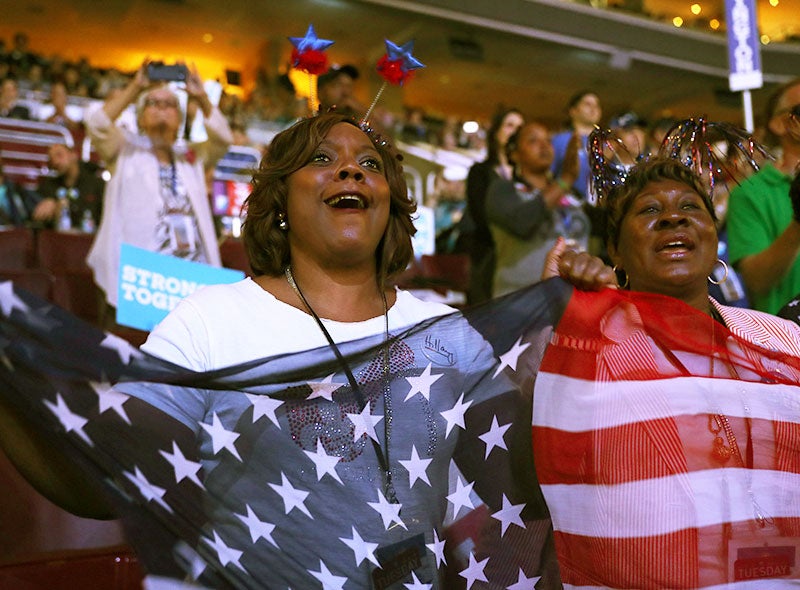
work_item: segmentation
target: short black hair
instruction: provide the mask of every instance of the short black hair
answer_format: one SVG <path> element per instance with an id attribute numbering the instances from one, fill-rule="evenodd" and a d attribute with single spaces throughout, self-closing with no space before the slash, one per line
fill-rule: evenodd
<path id="1" fill-rule="evenodd" d="M 567 104 L 567 110 L 571 109 L 577 105 L 585 96 L 591 95 L 598 96 L 596 92 L 592 90 L 588 89 L 582 89 L 571 96 Z"/>
<path id="2" fill-rule="evenodd" d="M 320 75 L 317 82 L 318 88 L 330 83 L 337 79 L 341 75 L 346 75 L 355 80 L 359 78 L 359 74 L 358 70 L 355 66 L 348 64 L 331 67 L 328 71 Z"/>

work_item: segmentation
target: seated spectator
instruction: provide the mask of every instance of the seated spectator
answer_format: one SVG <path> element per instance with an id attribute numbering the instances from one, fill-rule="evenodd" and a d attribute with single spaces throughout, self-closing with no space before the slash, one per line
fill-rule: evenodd
<path id="1" fill-rule="evenodd" d="M 0 117 L 28 120 L 32 119 L 29 108 L 23 105 L 18 104 L 19 92 L 17 80 L 12 77 L 6 77 L 0 84 Z"/>
<path id="2" fill-rule="evenodd" d="M 410 107 L 406 109 L 405 119 L 400 132 L 400 138 L 404 141 L 409 143 L 426 142 L 429 140 L 428 128 L 425 122 L 425 114 L 422 108 L 416 107 Z"/>
<path id="3" fill-rule="evenodd" d="M 96 164 L 81 161 L 76 152 L 63 144 L 52 144 L 49 149 L 49 167 L 59 175 L 55 177 L 44 177 L 40 182 L 38 191 L 42 199 L 33 211 L 33 219 L 48 225 L 66 229 L 59 221 L 68 215 L 70 228 L 92 231 L 100 222 L 105 182 L 99 174 L 99 169 Z M 69 207 L 67 212 L 61 211 L 64 206 Z"/>
<path id="4" fill-rule="evenodd" d="M 50 84 L 45 78 L 45 74 L 43 65 L 37 62 L 32 64 L 28 70 L 25 76 L 19 79 L 18 84 L 19 90 L 24 93 L 29 92 L 48 92 L 50 89 Z"/>
<path id="5" fill-rule="evenodd" d="M 31 214 L 35 207 L 38 200 L 36 195 L 18 185 L 4 174 L 2 160 L 0 157 L 0 226 L 24 226 L 31 220 Z"/>

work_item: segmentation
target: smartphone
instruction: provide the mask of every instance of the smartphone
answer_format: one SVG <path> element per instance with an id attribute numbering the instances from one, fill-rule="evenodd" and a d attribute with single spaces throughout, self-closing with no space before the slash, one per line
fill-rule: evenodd
<path id="1" fill-rule="evenodd" d="M 152 62 L 147 65 L 147 76 L 152 81 L 185 81 L 188 76 L 188 68 L 183 64 L 177 64 L 167 65 L 162 62 Z"/>

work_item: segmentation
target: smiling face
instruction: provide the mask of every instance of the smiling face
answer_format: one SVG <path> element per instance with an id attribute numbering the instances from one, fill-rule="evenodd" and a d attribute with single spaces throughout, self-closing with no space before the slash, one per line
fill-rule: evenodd
<path id="1" fill-rule="evenodd" d="M 288 192 L 286 217 L 290 228 L 288 234 L 292 260 L 304 257 L 324 266 L 350 266 L 368 264 L 374 268 L 377 248 L 387 227 L 390 208 L 390 189 L 385 174 L 383 161 L 368 136 L 354 125 L 347 123 L 337 123 L 331 129 L 306 164 L 287 177 Z"/>
<path id="2" fill-rule="evenodd" d="M 707 305 L 707 278 L 716 263 L 718 240 L 714 221 L 702 197 L 691 186 L 676 180 L 664 179 L 650 182 L 634 197 L 620 223 L 617 244 L 608 243 L 609 254 L 613 262 L 628 273 L 632 290 L 670 295 L 696 306 Z"/>

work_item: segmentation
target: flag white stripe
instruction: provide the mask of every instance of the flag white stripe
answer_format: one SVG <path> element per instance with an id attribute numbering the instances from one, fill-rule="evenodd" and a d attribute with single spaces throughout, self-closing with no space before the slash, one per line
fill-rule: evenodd
<path id="1" fill-rule="evenodd" d="M 582 432 L 657 419 L 712 413 L 721 413 L 731 417 L 744 417 L 800 423 L 800 405 L 796 396 L 796 386 L 693 377 L 678 377 L 669 379 L 633 381 L 595 382 L 552 373 L 542 373 L 537 376 L 534 398 L 533 425 L 571 432 Z"/>
<path id="2" fill-rule="evenodd" d="M 751 520 L 755 517 L 754 499 L 765 517 L 800 517 L 800 474 L 766 470 L 751 470 L 738 468 L 708 470 L 615 485 L 551 484 L 542 486 L 557 531 L 578 535 L 603 538 L 638 538 L 671 533 L 689 528 L 711 526 L 723 523 Z"/>

